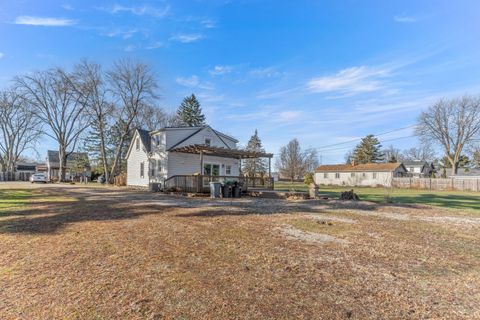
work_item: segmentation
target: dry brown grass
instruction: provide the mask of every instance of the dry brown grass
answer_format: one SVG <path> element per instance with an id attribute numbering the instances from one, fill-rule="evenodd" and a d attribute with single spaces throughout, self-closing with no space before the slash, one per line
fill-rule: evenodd
<path id="1" fill-rule="evenodd" d="M 480 317 L 480 219 L 463 213 L 461 221 L 451 220 L 453 212 L 427 207 L 383 206 L 367 203 L 353 204 L 334 201 L 290 201 L 243 199 L 231 202 L 148 194 L 136 191 L 81 188 L 48 187 L 32 190 L 32 200 L 26 207 L 0 214 L 0 318 L 5 319 L 182 319 L 201 318 L 318 319 L 415 318 L 472 319 Z M 315 241 L 286 235 L 284 229 L 299 230 L 296 234 L 325 235 L 342 241 Z"/>

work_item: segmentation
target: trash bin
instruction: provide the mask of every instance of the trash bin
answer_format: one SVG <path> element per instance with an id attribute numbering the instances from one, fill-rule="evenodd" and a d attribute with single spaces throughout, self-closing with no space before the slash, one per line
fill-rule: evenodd
<path id="1" fill-rule="evenodd" d="M 221 196 L 221 183 L 217 182 L 210 182 L 210 197 L 213 198 L 220 198 Z"/>
<path id="2" fill-rule="evenodd" d="M 222 194 L 223 198 L 231 198 L 232 196 L 232 186 L 228 184 L 224 184 L 223 186 L 222 184 Z"/>
<path id="3" fill-rule="evenodd" d="M 160 192 L 161 190 L 161 183 L 160 183 L 152 182 L 154 183 L 150 183 L 149 188 L 151 192 Z"/>
<path id="4" fill-rule="evenodd" d="M 237 185 L 233 187 L 233 197 L 236 198 L 240 198 L 241 196 L 242 189 L 241 186 Z"/>

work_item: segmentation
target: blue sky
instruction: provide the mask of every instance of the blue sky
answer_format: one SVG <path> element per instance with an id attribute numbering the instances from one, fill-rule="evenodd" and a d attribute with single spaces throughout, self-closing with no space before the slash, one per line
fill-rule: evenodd
<path id="1" fill-rule="evenodd" d="M 235 136 L 244 144 L 257 127 L 267 151 L 277 153 L 279 148 L 295 137 L 306 147 L 318 147 L 323 163 L 343 162 L 344 155 L 362 135 L 396 131 L 378 136 L 385 146 L 392 144 L 401 149 L 417 145 L 411 126 L 420 112 L 438 98 L 480 93 L 480 1 L 321 1 L 121 1 L 12 1 L 0 0 L 0 87 L 6 86 L 14 75 L 58 65 L 68 67 L 85 57 L 108 66 L 115 58 L 134 57 L 150 63 L 156 72 L 161 88 L 161 105 L 168 110 L 175 110 L 184 96 L 194 93 L 198 96 L 210 124 L 215 128 Z M 46 138 L 38 148 L 42 159 L 48 148 L 56 148 L 55 143 Z"/>

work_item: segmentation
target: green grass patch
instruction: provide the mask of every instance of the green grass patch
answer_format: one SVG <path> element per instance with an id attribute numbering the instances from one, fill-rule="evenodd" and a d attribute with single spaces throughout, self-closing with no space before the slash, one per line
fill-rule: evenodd
<path id="1" fill-rule="evenodd" d="M 339 198 L 341 192 L 352 189 L 358 194 L 361 200 L 370 201 L 378 203 L 386 203 L 391 202 L 405 204 L 422 204 L 436 206 L 444 208 L 463 210 L 471 210 L 480 211 L 480 192 L 441 191 L 426 190 L 404 189 L 377 188 L 359 187 L 350 187 L 320 186 L 320 193 L 334 199 Z M 302 183 L 277 182 L 275 185 L 275 190 L 290 191 L 308 191 L 308 186 Z"/>
<path id="2" fill-rule="evenodd" d="M 27 208 L 28 204 L 31 200 L 33 196 L 32 190 L 20 189 L 6 189 L 4 190 L 0 190 L 0 217 L 4 212 L 8 212 L 16 210 L 21 210 Z"/>

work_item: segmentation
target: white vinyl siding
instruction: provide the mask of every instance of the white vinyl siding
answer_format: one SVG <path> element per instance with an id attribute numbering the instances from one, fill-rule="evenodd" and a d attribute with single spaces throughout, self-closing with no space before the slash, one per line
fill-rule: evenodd
<path id="1" fill-rule="evenodd" d="M 141 143 L 140 139 L 137 140 L 138 134 L 136 133 L 133 141 L 135 141 L 135 147 L 131 150 L 127 159 L 127 185 L 132 186 L 143 186 L 148 187 L 148 177 L 145 171 L 143 177 L 140 174 L 140 164 L 144 162 L 144 167 L 148 162 L 148 158 Z M 138 151 L 136 148 L 136 144 L 138 140 L 140 144 Z M 148 168 L 143 168 L 145 170 Z"/>
<path id="2" fill-rule="evenodd" d="M 330 174 L 326 172 L 319 172 L 315 173 L 315 183 L 322 185 L 352 186 L 390 186 L 393 176 L 394 172 L 377 171 L 379 172 L 338 172 Z"/>
<path id="3" fill-rule="evenodd" d="M 200 173 L 200 156 L 197 154 L 188 154 L 184 153 L 170 152 L 168 156 L 168 177 L 176 175 L 190 175 Z M 220 157 L 204 156 L 204 164 L 208 163 L 213 164 L 220 164 L 220 175 L 226 175 L 226 167 L 229 166 L 231 167 L 231 176 L 239 176 L 239 164 L 237 159 L 226 158 Z"/>

